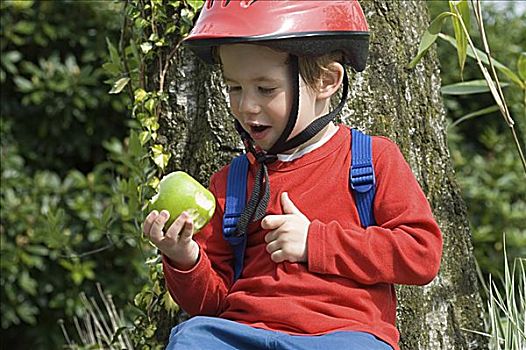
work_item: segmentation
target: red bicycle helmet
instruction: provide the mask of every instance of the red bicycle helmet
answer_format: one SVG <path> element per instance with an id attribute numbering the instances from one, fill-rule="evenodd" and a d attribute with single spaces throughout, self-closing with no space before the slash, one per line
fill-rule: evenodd
<path id="1" fill-rule="evenodd" d="M 357 0 L 323 1 L 275 0 L 207 0 L 193 29 L 184 43 L 206 62 L 213 63 L 212 48 L 223 44 L 240 43 L 251 43 L 264 45 L 299 56 L 318 56 L 335 51 L 342 51 L 346 62 L 357 71 L 363 71 L 368 54 L 369 32 L 368 25 L 363 12 Z"/>

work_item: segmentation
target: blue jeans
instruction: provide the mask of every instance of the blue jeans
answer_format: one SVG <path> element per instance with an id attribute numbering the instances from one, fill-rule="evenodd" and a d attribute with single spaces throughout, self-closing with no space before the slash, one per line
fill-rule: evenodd
<path id="1" fill-rule="evenodd" d="M 392 347 L 370 334 L 362 332 L 340 331 L 318 336 L 298 336 L 256 328 L 228 320 L 215 317 L 196 316 L 178 325 L 172 329 L 167 350 L 330 350 L 334 349 L 343 350 L 392 350 Z"/>

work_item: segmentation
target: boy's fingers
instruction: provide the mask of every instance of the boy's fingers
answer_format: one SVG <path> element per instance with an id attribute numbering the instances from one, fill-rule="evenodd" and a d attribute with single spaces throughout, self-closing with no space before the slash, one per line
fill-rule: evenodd
<path id="1" fill-rule="evenodd" d="M 271 260 L 277 263 L 279 263 L 285 261 L 285 255 L 283 251 L 282 250 L 278 250 L 271 253 Z"/>
<path id="2" fill-rule="evenodd" d="M 150 232 L 153 222 L 157 217 L 160 214 L 155 210 L 154 210 L 148 214 L 144 222 L 143 229 L 143 233 L 148 236 Z"/>
<path id="3" fill-rule="evenodd" d="M 161 212 L 156 218 L 153 222 L 150 231 L 149 236 L 150 234 L 150 238 L 155 244 L 155 242 L 159 242 L 162 238 L 163 237 L 162 230 L 165 224 L 169 218 L 169 212 L 165 210 L 162 210 Z"/>
<path id="4" fill-rule="evenodd" d="M 275 229 L 282 225 L 286 220 L 286 216 L 284 215 L 267 215 L 262 221 L 260 226 L 264 229 L 271 230 Z"/>
<path id="5" fill-rule="evenodd" d="M 264 239 L 266 243 L 269 243 L 276 240 L 278 238 L 279 234 L 280 233 L 276 230 L 273 230 L 271 231 L 265 235 Z"/>
<path id="6" fill-rule="evenodd" d="M 281 249 L 281 245 L 278 241 L 274 240 L 273 241 L 269 241 L 271 242 L 267 244 L 266 248 L 267 252 L 271 254 L 275 252 L 276 251 Z"/>
<path id="7" fill-rule="evenodd" d="M 179 235 L 180 234 L 187 219 L 187 215 L 184 211 L 183 213 L 177 217 L 177 218 L 168 229 L 165 235 L 167 237 L 177 240 Z"/>
<path id="8" fill-rule="evenodd" d="M 184 223 L 184 225 L 181 233 L 179 238 L 182 243 L 187 243 L 192 240 L 193 233 L 194 229 L 194 225 L 192 220 L 189 217 Z"/>

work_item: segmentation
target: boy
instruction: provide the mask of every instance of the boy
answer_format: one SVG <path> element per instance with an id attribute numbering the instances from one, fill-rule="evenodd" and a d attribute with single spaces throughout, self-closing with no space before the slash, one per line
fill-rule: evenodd
<path id="1" fill-rule="evenodd" d="M 360 349 L 377 350 L 398 349 L 399 334 L 395 327 L 396 309 L 395 283 L 424 285 L 437 275 L 442 249 L 441 235 L 424 195 L 396 145 L 384 137 L 373 137 L 372 148 L 375 176 L 374 225 L 363 225 L 357 209 L 355 195 L 349 187 L 349 170 L 351 162 L 351 133 L 346 126 L 336 126 L 331 121 L 346 103 L 347 83 L 344 62 L 359 71 L 364 69 L 368 43 L 367 23 L 357 1 L 209 1 L 205 4 L 195 27 L 186 42 L 202 59 L 221 64 L 236 125 L 249 151 L 248 203 L 236 226 L 236 236 L 247 236 L 242 272 L 236 274 L 233 250 L 222 234 L 228 166 L 211 177 L 210 188 L 217 200 L 217 209 L 210 223 L 193 237 L 193 223 L 185 212 L 168 228 L 163 227 L 168 218 L 168 211 L 150 213 L 144 222 L 144 232 L 163 254 L 163 263 L 168 289 L 178 304 L 191 315 L 198 315 L 172 329 L 168 349 Z M 341 103 L 330 113 L 330 99 L 344 85 Z"/>

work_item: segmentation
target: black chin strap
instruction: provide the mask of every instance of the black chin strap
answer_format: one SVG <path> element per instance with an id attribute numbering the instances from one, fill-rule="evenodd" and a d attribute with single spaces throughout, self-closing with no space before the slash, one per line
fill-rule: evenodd
<path id="1" fill-rule="evenodd" d="M 308 141 L 316 135 L 337 116 L 345 105 L 347 99 L 348 89 L 348 78 L 345 69 L 344 70 L 342 98 L 337 107 L 329 113 L 315 120 L 305 128 L 302 132 L 291 139 L 287 140 L 296 124 L 298 116 L 300 92 L 299 85 L 299 78 L 298 57 L 292 54 L 290 65 L 293 85 L 294 97 L 287 124 L 283 132 L 275 143 L 267 152 L 255 150 L 254 143 L 250 136 L 242 127 L 240 123 L 236 120 L 235 125 L 238 132 L 241 136 L 247 150 L 254 155 L 260 166 L 256 175 L 254 187 L 248 203 L 240 217 L 237 226 L 237 236 L 246 235 L 249 223 L 260 220 L 265 216 L 270 197 L 270 186 L 267 165 L 277 160 L 277 154 L 293 149 Z"/>
<path id="2" fill-rule="evenodd" d="M 348 93 L 348 78 L 345 70 L 344 69 L 342 98 L 334 110 L 327 114 L 313 121 L 299 134 L 282 144 L 277 143 L 271 148 L 276 154 L 284 152 L 288 150 L 293 149 L 303 144 L 315 136 L 329 124 L 341 111 L 345 105 Z"/>

